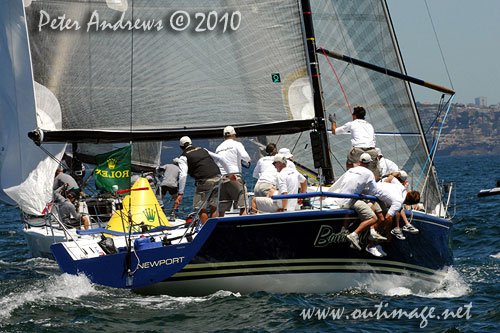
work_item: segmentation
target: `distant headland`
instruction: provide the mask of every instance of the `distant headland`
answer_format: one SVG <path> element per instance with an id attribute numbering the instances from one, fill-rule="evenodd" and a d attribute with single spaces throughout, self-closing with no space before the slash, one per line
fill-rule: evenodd
<path id="1" fill-rule="evenodd" d="M 482 105 L 454 103 L 451 108 L 442 131 L 437 154 L 441 156 L 468 155 L 500 154 L 500 105 Z M 425 131 L 427 131 L 434 120 L 438 111 L 439 104 L 421 103 L 417 101 L 417 107 Z M 433 128 L 437 128 L 435 131 L 429 130 L 427 137 L 431 145 L 433 141 L 433 133 L 437 133 L 446 110 L 445 109 L 434 123 Z"/>

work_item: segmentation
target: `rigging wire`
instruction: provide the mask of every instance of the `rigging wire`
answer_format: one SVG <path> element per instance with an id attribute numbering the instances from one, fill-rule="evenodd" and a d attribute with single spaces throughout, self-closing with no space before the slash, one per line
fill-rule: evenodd
<path id="1" fill-rule="evenodd" d="M 436 148 L 440 135 L 445 123 L 445 121 L 450 110 L 451 109 L 452 101 L 453 100 L 455 95 L 454 95 L 452 96 L 451 96 L 447 103 L 448 107 L 439 130 L 438 134 L 430 151 L 421 173 L 416 184 L 414 187 L 415 191 L 416 190 L 427 165 L 430 159 L 433 154 L 433 152 Z"/>
<path id="2" fill-rule="evenodd" d="M 351 107 L 344 89 L 340 81 L 340 79 L 335 70 L 329 58 L 323 48 L 320 45 L 320 49 L 321 49 L 334 73 L 345 98 L 349 111 L 352 117 L 352 112 Z M 328 148 L 330 154 L 336 161 L 344 172 L 346 171 L 345 167 L 341 164 L 337 157 L 333 153 L 330 146 Z M 342 77 L 344 73 L 348 66 L 346 66 L 342 75 Z"/>
<path id="3" fill-rule="evenodd" d="M 453 90 L 455 90 L 453 86 L 452 80 L 447 66 L 443 52 L 441 46 L 432 18 L 427 2 L 427 0 L 424 0 L 424 1 L 427 11 L 434 33 L 440 52 L 442 60 L 444 64 L 447 75 L 450 82 L 450 84 Z"/>
<path id="4" fill-rule="evenodd" d="M 344 89 L 336 72 L 326 53 L 322 47 L 320 45 L 320 48 L 325 56 L 336 77 L 340 87 L 342 91 L 346 101 L 349 111 L 351 114 L 352 116 L 352 110 Z"/>
<path id="5" fill-rule="evenodd" d="M 38 145 L 39 148 L 52 159 L 57 162 L 61 167 L 62 165 L 62 160 L 60 160 L 57 158 L 40 144 L 41 145 Z"/>
<path id="6" fill-rule="evenodd" d="M 332 152 L 330 147 L 328 147 L 329 152 L 331 156 L 333 156 L 336 161 L 339 165 L 341 169 L 345 172 L 346 171 L 345 167 L 344 167 L 333 153 L 334 152 Z"/>
<path id="7" fill-rule="evenodd" d="M 444 94 L 443 94 L 440 99 L 437 112 L 435 117 L 429 125 L 427 129 L 424 133 L 424 135 L 427 135 L 431 129 L 433 129 L 435 122 L 438 120 L 442 113 L 446 104 L 443 104 L 444 98 Z"/>

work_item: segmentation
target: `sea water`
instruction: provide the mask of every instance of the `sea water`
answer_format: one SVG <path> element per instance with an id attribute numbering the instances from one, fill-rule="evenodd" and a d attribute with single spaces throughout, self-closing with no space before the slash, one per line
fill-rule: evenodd
<path id="1" fill-rule="evenodd" d="M 319 294 L 304 294 L 300 293 L 276 294 L 261 292 L 244 295 L 223 290 L 203 297 L 142 296 L 126 290 L 119 290 L 93 285 L 86 277 L 61 274 L 55 262 L 47 259 L 31 258 L 22 235 L 18 209 L 0 204 L 0 332 L 103 332 L 250 331 L 305 331 L 396 332 L 497 332 L 500 324 L 500 245 L 498 241 L 500 232 L 500 196 L 477 198 L 479 190 L 494 187 L 500 175 L 500 156 L 439 157 L 436 162 L 440 179 L 456 183 L 457 196 L 453 238 L 454 266 L 448 269 L 440 287 L 430 292 L 414 292 L 399 285 L 397 276 L 382 284 L 372 284 L 335 293 Z"/>

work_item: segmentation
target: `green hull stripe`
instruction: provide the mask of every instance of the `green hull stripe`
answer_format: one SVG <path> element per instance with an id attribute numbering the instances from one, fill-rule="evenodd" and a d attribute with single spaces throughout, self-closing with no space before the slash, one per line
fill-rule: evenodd
<path id="1" fill-rule="evenodd" d="M 181 271 L 172 277 L 176 278 L 202 276 L 208 276 L 228 274 L 242 274 L 255 273 L 278 272 L 308 271 L 315 270 L 358 270 L 364 273 L 368 270 L 374 272 L 372 273 L 385 272 L 414 275 L 429 279 L 430 278 L 439 282 L 439 277 L 434 277 L 430 275 L 417 272 L 412 272 L 402 269 L 386 267 L 375 267 L 367 265 L 344 265 L 340 266 L 336 265 L 328 266 L 330 265 L 320 265 L 318 266 L 302 266 L 280 267 L 270 267 L 248 268 L 217 270 L 204 271 L 184 272 Z"/>
<path id="2" fill-rule="evenodd" d="M 215 268 L 233 266 L 244 266 L 267 265 L 300 264 L 315 263 L 353 263 L 370 265 L 371 264 L 380 264 L 397 266 L 429 272 L 431 274 L 445 277 L 445 273 L 430 269 L 425 267 L 393 261 L 373 259 L 341 259 L 329 258 L 323 259 L 316 258 L 312 259 L 287 259 L 265 260 L 230 262 L 211 263 L 199 264 L 189 264 L 180 272 L 175 275 L 187 273 L 186 270 L 196 269 L 211 268 L 210 272 Z M 292 267 L 287 266 L 283 267 L 276 267 L 276 269 L 287 270 L 296 269 Z M 307 266 L 308 268 L 323 267 L 331 267 L 329 266 Z M 382 268 L 378 266 L 370 266 L 375 270 Z M 261 270 L 265 270 L 267 267 L 255 268 Z M 359 267 L 357 266 L 345 266 L 348 267 Z M 390 268 L 394 270 L 399 268 Z M 240 268 L 243 269 L 250 269 L 248 268 Z M 299 266 L 302 267 L 307 267 L 305 266 Z"/>

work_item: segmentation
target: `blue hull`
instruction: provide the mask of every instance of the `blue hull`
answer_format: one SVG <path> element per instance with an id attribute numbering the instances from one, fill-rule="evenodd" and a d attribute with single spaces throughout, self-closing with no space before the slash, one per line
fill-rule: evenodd
<path id="1" fill-rule="evenodd" d="M 344 227 L 350 225 L 350 231 L 360 222 L 353 210 L 325 210 L 229 217 L 210 219 L 191 243 L 154 248 L 136 251 L 140 261 L 132 254 L 130 268 L 138 268 L 132 279 L 128 278 L 126 253 L 121 253 L 80 260 L 73 260 L 62 244 L 55 244 L 51 248 L 63 272 L 72 274 L 85 273 L 93 283 L 119 288 L 141 289 L 165 281 L 168 293 L 189 294 L 190 283 L 203 284 L 207 281 L 275 275 L 278 282 L 283 275 L 308 276 L 320 274 L 351 274 L 404 275 L 431 282 L 438 282 L 441 278 L 438 271 L 452 264 L 451 236 L 452 222 L 417 212 L 407 212 L 407 216 L 412 219 L 412 224 L 421 231 L 417 234 L 406 234 L 406 240 L 402 241 L 395 238 L 390 242 L 381 243 L 388 256 L 383 258 L 376 258 L 364 250 L 368 240 L 367 234 L 360 235 L 361 251 L 351 248 Z M 187 283 L 185 290 L 179 289 L 175 283 Z M 265 286 L 254 286 L 254 290 L 266 290 Z M 168 284 L 176 287 L 169 290 Z"/>
<path id="2" fill-rule="evenodd" d="M 353 210 L 333 210 L 329 211 L 312 211 L 220 218 L 214 231 L 198 253 L 188 265 L 165 282 L 167 287 L 169 283 L 178 289 L 180 285 L 185 286 L 188 293 L 190 284 L 185 282 L 196 282 L 198 287 L 200 282 L 221 279 L 255 276 L 277 276 L 302 274 L 306 275 L 339 273 L 356 274 L 392 274 L 409 276 L 438 283 L 442 276 L 436 273 L 447 266 L 452 265 L 451 235 L 452 225 L 450 221 L 417 212 L 413 212 L 412 224 L 421 231 L 417 234 L 406 234 L 406 240 L 402 241 L 393 237 L 392 241 L 380 243 L 388 255 L 383 258 L 374 257 L 363 249 L 367 242 L 367 234 L 361 235 L 360 240 L 363 250 L 359 251 L 351 248 L 350 244 L 341 230 L 344 225 L 354 222 L 350 228 L 350 232 L 359 221 Z M 266 290 L 265 286 L 256 286 L 257 290 Z M 407 217 L 412 216 L 411 212 L 407 211 Z M 177 291 L 167 288 L 168 292 Z"/>
<path id="3" fill-rule="evenodd" d="M 130 266 L 132 271 L 136 270 L 134 274 L 129 277 L 127 266 L 127 252 L 125 251 L 114 254 L 104 255 L 98 257 L 85 259 L 75 260 L 69 254 L 63 243 L 59 243 L 51 245 L 51 250 L 59 266 L 63 273 L 74 274 L 85 274 L 93 283 L 116 288 L 127 288 L 131 289 L 143 287 L 151 285 L 167 279 L 179 271 L 191 261 L 205 242 L 216 225 L 216 221 L 208 221 L 202 229 L 191 242 L 177 245 L 164 246 L 139 250 L 138 249 L 135 256 L 133 252 L 130 257 Z"/>

